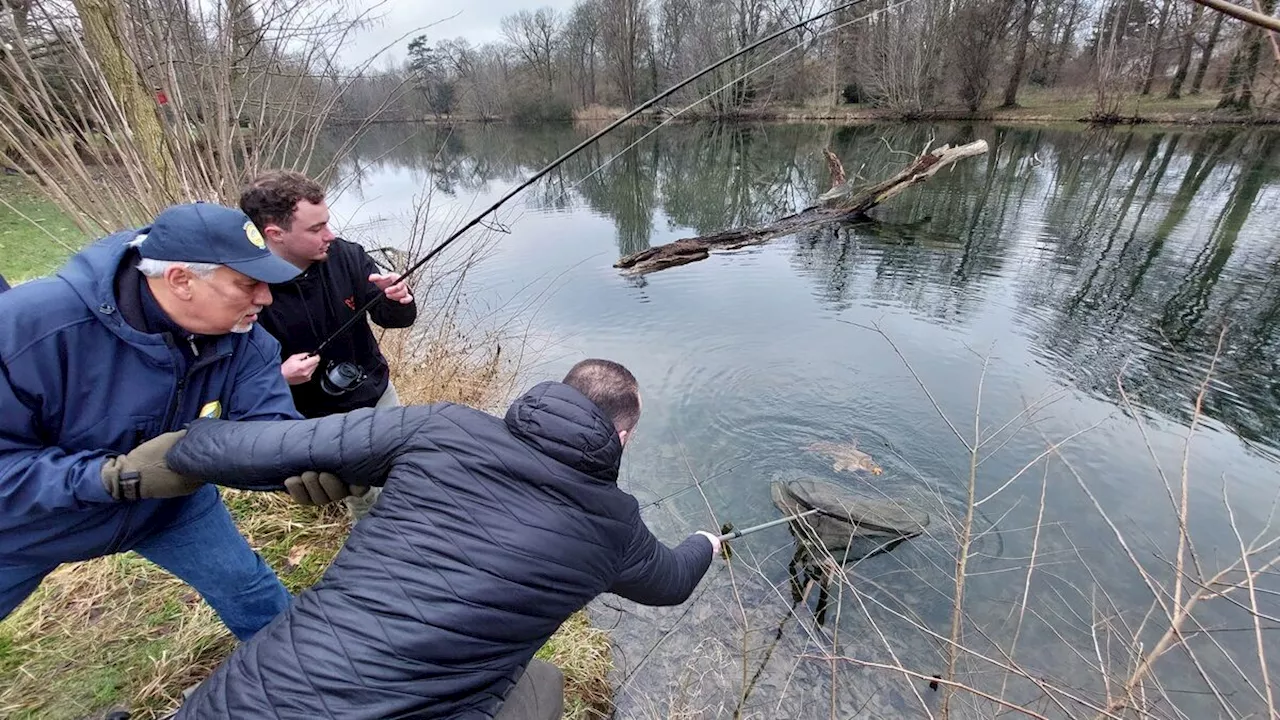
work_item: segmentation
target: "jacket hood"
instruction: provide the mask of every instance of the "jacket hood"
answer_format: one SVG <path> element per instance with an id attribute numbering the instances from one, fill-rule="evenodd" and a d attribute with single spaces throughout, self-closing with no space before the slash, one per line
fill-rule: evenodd
<path id="1" fill-rule="evenodd" d="M 72 256 L 63 268 L 56 274 L 69 284 L 89 309 L 111 315 L 115 309 L 114 279 L 120 264 L 130 249 L 126 244 L 140 233 L 138 229 L 133 229 L 115 233 L 100 239 Z M 113 310 L 107 311 L 99 306 L 110 305 Z"/>
<path id="2" fill-rule="evenodd" d="M 560 382 L 546 381 L 534 386 L 510 406 L 504 419 L 513 435 L 549 457 L 602 481 L 617 482 L 623 447 L 612 423 L 594 403 L 573 387 Z"/>

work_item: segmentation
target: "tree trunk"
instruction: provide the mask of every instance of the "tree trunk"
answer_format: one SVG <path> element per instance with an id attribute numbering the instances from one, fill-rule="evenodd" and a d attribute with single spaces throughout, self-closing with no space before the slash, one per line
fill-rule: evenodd
<path id="1" fill-rule="evenodd" d="M 1257 72 L 1262 49 L 1264 31 L 1256 27 L 1251 27 L 1249 32 L 1251 33 L 1247 51 L 1244 60 L 1245 64 L 1243 70 L 1241 80 L 1241 94 L 1236 106 L 1242 110 L 1249 110 L 1253 104 L 1253 93 L 1252 88 Z M 1276 0 L 1264 0 L 1261 5 L 1261 12 L 1269 17 L 1275 9 Z"/>
<path id="2" fill-rule="evenodd" d="M 1164 0 L 1160 13 L 1154 42 L 1152 48 L 1151 57 L 1141 91 L 1141 95 L 1145 96 L 1150 94 L 1162 53 L 1162 45 L 1172 0 Z"/>
<path id="3" fill-rule="evenodd" d="M 105 78 L 109 90 L 121 109 L 122 121 L 133 140 L 138 156 L 147 166 L 160 193 L 170 201 L 178 200 L 179 193 L 176 169 L 173 159 L 165 145 L 163 131 L 155 103 L 126 49 L 126 35 L 122 20 L 123 9 L 118 0 L 72 0 L 82 23 L 85 44 Z"/>
<path id="4" fill-rule="evenodd" d="M 1181 88 L 1188 74 L 1195 42 L 1195 35 L 1203 16 L 1204 6 L 1196 4 L 1183 37 L 1178 66 L 1166 97 L 1170 99 L 1177 99 L 1181 97 Z"/>
<path id="5" fill-rule="evenodd" d="M 1239 102 L 1236 95 L 1236 90 L 1240 83 L 1243 65 L 1243 58 L 1251 44 L 1250 35 L 1255 29 L 1251 27 L 1246 30 L 1241 44 L 1233 55 L 1225 80 L 1221 97 L 1216 107 L 1220 109 L 1225 108 L 1235 108 Z"/>
<path id="6" fill-rule="evenodd" d="M 1080 13 L 1080 0 L 1073 0 L 1067 22 L 1055 53 L 1056 63 L 1052 72 L 1052 82 L 1056 84 L 1068 57 L 1072 44 L 1076 27 Z"/>
<path id="7" fill-rule="evenodd" d="M 593 36 L 588 45 L 588 62 L 589 66 L 588 70 L 589 76 L 588 84 L 590 103 L 595 104 L 597 100 L 596 93 L 596 61 L 595 38 Z"/>
<path id="8" fill-rule="evenodd" d="M 7 3 L 2 0 L 0 0 L 0 10 L 7 5 L 10 9 L 12 13 L 15 26 L 19 38 L 25 38 L 28 30 L 28 21 L 29 11 L 32 4 L 32 0 L 8 0 Z"/>
<path id="9" fill-rule="evenodd" d="M 1225 15 L 1221 13 L 1216 13 L 1216 18 L 1209 37 L 1202 54 L 1192 83 L 1191 94 L 1195 95 L 1200 93 L 1203 81 L 1214 50 L 1219 38 Z"/>
<path id="10" fill-rule="evenodd" d="M 857 189 L 847 180 L 818 197 L 818 204 L 763 226 L 746 226 L 697 237 L 681 239 L 626 256 L 615 262 L 614 267 L 628 270 L 632 274 L 644 274 L 706 259 L 712 250 L 731 250 L 763 243 L 775 237 L 794 233 L 807 228 L 863 218 L 868 211 L 962 159 L 987 153 L 988 145 L 983 139 L 958 147 L 942 146 L 918 157 L 909 165 L 889 179 L 863 189 Z M 839 163 L 831 165 L 834 174 Z"/>
<path id="11" fill-rule="evenodd" d="M 1028 47 L 1031 37 L 1031 28 L 1036 0 L 1025 0 L 1020 25 L 1012 72 L 1004 94 L 1003 107 L 1008 108 L 1018 108 L 1017 95 L 1022 79 Z"/>

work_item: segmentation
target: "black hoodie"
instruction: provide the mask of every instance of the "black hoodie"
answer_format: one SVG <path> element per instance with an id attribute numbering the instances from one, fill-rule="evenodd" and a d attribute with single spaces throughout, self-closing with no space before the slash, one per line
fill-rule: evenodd
<path id="1" fill-rule="evenodd" d="M 353 316 L 356 310 L 383 292 L 367 279 L 372 274 L 382 272 L 360 245 L 336 237 L 330 246 L 327 260 L 315 262 L 291 281 L 270 286 L 274 301 L 259 315 L 259 323 L 280 342 L 282 360 L 297 353 L 313 352 L 325 338 Z M 318 367 L 308 382 L 290 386 L 297 410 L 305 417 L 311 418 L 374 406 L 388 386 L 389 371 L 368 320 L 384 328 L 404 328 L 413 324 L 417 314 L 416 303 L 402 304 L 384 298 L 372 307 L 367 314 L 325 348 Z M 368 375 L 363 383 L 345 395 L 332 396 L 321 389 L 320 380 L 330 362 L 350 361 L 362 367 Z"/>

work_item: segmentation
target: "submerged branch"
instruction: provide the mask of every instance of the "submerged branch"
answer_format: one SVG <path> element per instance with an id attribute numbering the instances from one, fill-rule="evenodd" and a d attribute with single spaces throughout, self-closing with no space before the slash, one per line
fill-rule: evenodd
<path id="1" fill-rule="evenodd" d="M 613 266 L 635 274 L 645 274 L 705 259 L 714 250 L 732 250 L 763 243 L 780 236 L 791 234 L 810 227 L 862 219 L 868 211 L 962 159 L 987 153 L 988 145 L 983 139 L 956 148 L 946 145 L 921 155 L 906 167 L 888 179 L 863 189 L 856 189 L 848 179 L 819 196 L 818 204 L 765 225 L 741 227 L 701 236 L 681 239 L 620 258 Z"/>

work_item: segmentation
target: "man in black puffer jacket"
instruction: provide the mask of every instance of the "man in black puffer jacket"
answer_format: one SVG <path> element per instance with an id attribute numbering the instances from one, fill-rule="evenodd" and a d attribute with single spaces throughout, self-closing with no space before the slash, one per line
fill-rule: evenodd
<path id="1" fill-rule="evenodd" d="M 261 422 L 195 421 L 166 458 L 171 469 L 232 487 L 279 491 L 283 477 L 319 470 L 356 485 L 385 485 L 380 502 L 353 531 L 320 582 L 297 597 L 290 608 L 238 649 L 187 699 L 177 718 L 486 718 L 529 717 L 503 700 L 527 693 L 526 666 L 563 621 L 598 595 L 608 591 L 646 605 L 674 605 L 686 601 L 707 570 L 720 544 L 716 535 L 699 531 L 672 550 L 659 542 L 642 521 L 636 500 L 616 485 L 623 448 L 641 414 L 636 378 L 620 364 L 588 359 L 575 366 L 561 382 L 541 382 L 510 406 L 503 419 L 456 404 L 365 409 L 314 420 Z"/>

